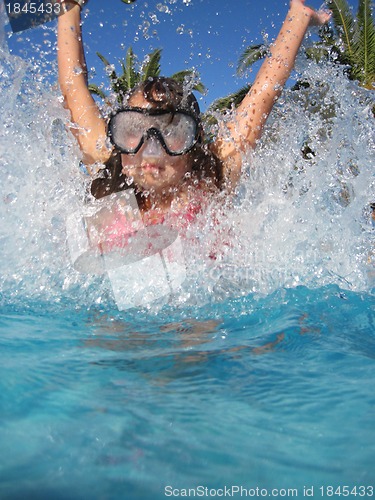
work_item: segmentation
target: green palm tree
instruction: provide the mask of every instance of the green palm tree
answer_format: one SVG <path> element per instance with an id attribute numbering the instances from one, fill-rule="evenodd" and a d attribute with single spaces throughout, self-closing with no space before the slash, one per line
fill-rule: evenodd
<path id="1" fill-rule="evenodd" d="M 367 89 L 373 90 L 375 78 L 375 25 L 373 15 L 372 0 L 359 0 L 357 15 L 354 17 L 348 4 L 347 0 L 328 0 L 332 14 L 333 26 L 325 25 L 319 31 L 320 41 L 316 42 L 313 47 L 306 49 L 307 56 L 318 60 L 331 58 L 348 67 L 348 74 L 349 78 L 356 80 Z M 267 46 L 258 44 L 246 48 L 240 57 L 237 68 L 237 75 L 242 76 L 247 69 L 267 55 Z M 238 106 L 246 94 L 245 89 L 249 90 L 250 86 L 241 88 L 236 92 L 214 102 L 209 110 L 222 111 L 228 110 L 233 106 Z M 297 84 L 294 88 L 300 88 Z"/>
<path id="2" fill-rule="evenodd" d="M 214 101 L 203 116 L 204 123 L 209 126 L 215 126 L 218 122 L 218 115 L 232 109 L 234 107 L 238 107 L 238 106 L 251 88 L 251 85 L 246 85 L 234 93 L 225 96 L 227 97 L 220 98 Z"/>
<path id="3" fill-rule="evenodd" d="M 313 48 L 307 50 L 307 55 L 319 60 L 323 58 L 333 58 L 338 62 L 348 67 L 347 73 L 350 79 L 358 81 L 364 87 L 370 90 L 374 90 L 375 72 L 375 25 L 373 15 L 373 9 L 372 0 L 359 0 L 358 8 L 356 16 L 353 15 L 347 0 L 329 0 L 328 4 L 332 12 L 333 26 L 326 25 L 321 28 L 319 33 L 320 41 L 315 43 Z"/>
<path id="4" fill-rule="evenodd" d="M 206 120 L 210 123 L 215 123 L 215 119 L 214 116 L 215 112 L 224 112 L 239 105 L 250 89 L 252 85 L 247 84 L 235 92 L 230 94 L 227 96 L 216 100 L 210 107 L 206 115 Z M 253 64 L 267 56 L 268 49 L 265 45 L 261 44 L 251 46 L 247 47 L 240 57 L 237 67 L 237 74 L 242 77 L 246 70 Z"/>
<path id="5" fill-rule="evenodd" d="M 263 44 L 259 44 L 251 46 L 246 48 L 240 57 L 237 67 L 237 76 L 243 76 L 247 69 L 251 67 L 253 64 L 266 57 L 269 51 L 267 47 Z"/>
<path id="6" fill-rule="evenodd" d="M 138 61 L 133 51 L 132 47 L 128 47 L 125 61 L 119 61 L 122 69 L 122 74 L 118 75 L 114 68 L 102 54 L 96 53 L 108 71 L 108 76 L 112 90 L 117 97 L 118 102 L 122 103 L 127 93 L 139 83 L 146 80 L 151 77 L 159 76 L 161 69 L 160 64 L 162 49 L 157 49 L 147 55 L 143 63 L 139 66 Z M 192 78 L 196 73 L 192 70 L 188 69 L 175 73 L 170 77 L 182 83 L 187 79 Z M 105 100 L 107 99 L 107 95 L 95 84 L 90 84 L 89 89 L 93 94 L 98 96 Z M 199 81 L 193 86 L 193 90 L 203 93 L 205 92 L 205 86 Z"/>

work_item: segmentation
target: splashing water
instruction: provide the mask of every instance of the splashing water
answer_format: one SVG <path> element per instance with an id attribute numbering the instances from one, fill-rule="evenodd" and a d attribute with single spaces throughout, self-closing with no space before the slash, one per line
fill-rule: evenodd
<path id="1" fill-rule="evenodd" d="M 321 66 L 301 59 L 298 70 L 310 88 L 285 91 L 270 118 L 262 141 L 255 155 L 245 155 L 243 177 L 231 208 L 214 207 L 190 228 L 185 253 L 188 277 L 181 290 L 172 300 L 173 304 L 200 304 L 251 293 L 269 293 L 281 287 L 337 285 L 345 289 L 371 291 L 374 286 L 374 229 L 370 205 L 375 199 L 373 117 L 371 95 L 346 79 L 340 68 L 326 64 Z M 78 306 L 101 305 L 105 308 L 114 306 L 109 278 L 78 274 L 72 267 L 66 243 L 65 221 L 68 214 L 82 206 L 87 182 L 78 172 L 79 152 L 75 141 L 65 128 L 68 117 L 56 93 L 41 83 L 39 73 L 23 60 L 10 54 L 1 34 L 0 65 L 0 97 L 3 125 L 0 134 L 0 150 L 2 166 L 0 239 L 2 243 L 0 298 L 2 303 L 24 304 L 34 300 L 57 304 L 71 301 Z M 212 249 L 218 247 L 222 248 L 212 256 Z"/>
<path id="2" fill-rule="evenodd" d="M 374 225 L 370 205 L 374 198 L 375 179 L 374 174 L 373 97 L 343 76 L 342 69 L 329 65 L 319 66 L 312 62 L 300 61 L 301 80 L 309 82 L 307 90 L 287 90 L 270 118 L 262 143 L 252 159 L 245 159 L 246 173 L 239 190 L 238 207 L 228 214 L 229 225 L 236 228 L 233 246 L 228 257 L 229 266 L 224 266 L 222 276 L 216 268 L 216 275 L 230 280 L 247 282 L 253 291 L 270 292 L 273 288 L 298 285 L 319 286 L 330 283 L 354 290 L 370 290 L 374 285 Z"/>

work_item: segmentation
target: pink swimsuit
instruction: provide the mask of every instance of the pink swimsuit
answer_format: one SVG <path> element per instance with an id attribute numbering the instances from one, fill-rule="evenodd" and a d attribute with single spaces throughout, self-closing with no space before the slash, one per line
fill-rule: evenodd
<path id="1" fill-rule="evenodd" d="M 175 230 L 180 231 L 187 228 L 191 223 L 195 221 L 202 208 L 201 204 L 196 201 L 191 201 L 184 210 L 172 211 L 169 213 L 162 213 L 158 210 L 150 210 L 144 213 L 143 218 L 143 225 L 141 220 L 136 218 L 132 219 L 129 215 L 117 210 L 112 212 L 111 220 L 100 230 L 99 247 L 102 253 L 110 251 L 119 248 L 123 248 L 127 246 L 131 238 L 141 233 L 144 229 L 152 226 L 165 225 Z M 154 231 L 153 235 L 158 235 Z"/>

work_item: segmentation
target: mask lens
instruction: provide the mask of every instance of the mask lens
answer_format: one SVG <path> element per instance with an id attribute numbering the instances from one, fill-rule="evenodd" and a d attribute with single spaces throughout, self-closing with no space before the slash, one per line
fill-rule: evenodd
<path id="1" fill-rule="evenodd" d="M 167 147 L 172 153 L 177 154 L 189 150 L 195 142 L 196 138 L 197 126 L 195 121 L 191 116 L 180 113 L 175 113 L 171 121 L 165 127 L 160 129 L 164 140 Z"/>
<path id="2" fill-rule="evenodd" d="M 109 131 L 112 141 L 119 150 L 125 153 L 132 154 L 137 152 L 141 146 L 145 137 L 150 129 L 156 130 L 160 134 L 159 138 L 168 153 L 177 155 L 186 153 L 195 143 L 197 134 L 197 123 L 193 117 L 182 112 L 170 113 L 153 114 L 146 111 L 130 110 L 121 111 L 112 117 L 109 126 Z"/>
<path id="3" fill-rule="evenodd" d="M 145 116 L 138 112 L 134 111 L 127 111 L 125 112 L 120 112 L 114 116 L 111 120 L 109 128 L 110 135 L 114 144 L 122 151 L 129 153 L 133 153 L 137 151 L 142 141 L 147 124 L 145 123 Z"/>

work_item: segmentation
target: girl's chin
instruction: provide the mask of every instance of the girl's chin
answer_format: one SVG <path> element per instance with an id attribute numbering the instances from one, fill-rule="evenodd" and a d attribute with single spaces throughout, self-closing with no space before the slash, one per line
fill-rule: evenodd
<path id="1" fill-rule="evenodd" d="M 176 176 L 174 171 L 171 176 L 168 176 L 166 171 L 161 169 L 154 169 L 151 167 L 148 169 L 142 170 L 142 172 L 138 171 L 131 173 L 131 171 L 123 173 L 132 178 L 139 190 L 152 192 L 156 194 L 163 194 L 171 191 L 179 187 L 184 181 L 184 177 Z"/>
<path id="2" fill-rule="evenodd" d="M 172 189 L 174 187 L 169 183 L 161 182 L 157 182 L 157 180 L 153 181 L 155 182 L 138 182 L 138 184 L 135 180 L 135 184 L 143 191 L 147 191 L 151 193 L 158 194 L 162 194 Z"/>

